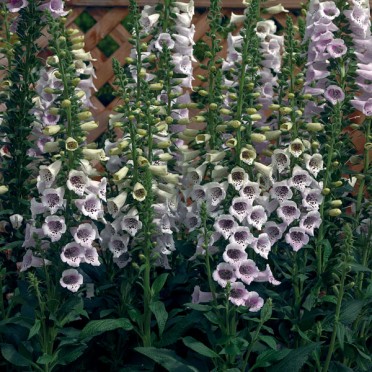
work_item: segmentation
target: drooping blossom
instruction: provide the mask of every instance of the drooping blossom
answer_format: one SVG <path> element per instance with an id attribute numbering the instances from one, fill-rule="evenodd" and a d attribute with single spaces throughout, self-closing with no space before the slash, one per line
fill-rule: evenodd
<path id="1" fill-rule="evenodd" d="M 60 284 L 63 288 L 67 288 L 69 291 L 73 292 L 77 292 L 80 287 L 83 283 L 83 276 L 75 269 L 70 269 L 63 271 L 62 276 L 60 280 Z"/>

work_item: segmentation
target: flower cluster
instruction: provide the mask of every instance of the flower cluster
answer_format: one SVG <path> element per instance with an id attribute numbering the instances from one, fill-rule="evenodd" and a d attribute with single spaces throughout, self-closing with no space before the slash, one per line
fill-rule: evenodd
<path id="1" fill-rule="evenodd" d="M 64 10 L 64 1 L 60 0 L 50 0 L 46 1 L 42 1 L 38 8 L 41 11 L 45 11 L 45 10 L 49 11 L 52 16 L 55 17 L 61 17 L 67 15 L 68 12 Z M 25 0 L 8 0 L 7 2 L 7 6 L 10 12 L 14 12 L 12 13 L 18 12 L 29 5 L 29 1 Z"/>

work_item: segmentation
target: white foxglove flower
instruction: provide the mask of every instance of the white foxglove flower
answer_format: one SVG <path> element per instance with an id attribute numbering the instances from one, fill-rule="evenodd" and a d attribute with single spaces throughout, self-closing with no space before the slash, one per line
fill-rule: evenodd
<path id="1" fill-rule="evenodd" d="M 326 1 L 322 3 L 319 3 L 319 9 L 318 11 L 321 18 L 325 18 L 326 20 L 331 21 L 338 17 L 340 13 L 340 11 L 336 5 L 333 1 Z"/>
<path id="2" fill-rule="evenodd" d="M 113 257 L 113 262 L 121 269 L 127 266 L 130 261 L 131 263 L 132 259 L 129 253 L 127 252 L 126 252 L 122 254 L 117 258 Z"/>
<path id="3" fill-rule="evenodd" d="M 255 160 L 257 156 L 257 154 L 254 148 L 253 147 L 251 148 L 243 148 L 240 153 L 240 160 L 246 164 L 248 165 L 252 165 Z"/>
<path id="4" fill-rule="evenodd" d="M 251 207 L 247 216 L 247 220 L 249 224 L 256 228 L 257 230 L 261 230 L 262 227 L 265 222 L 266 224 L 267 219 L 268 219 L 267 215 L 263 206 L 259 205 Z"/>
<path id="5" fill-rule="evenodd" d="M 13 228 L 13 229 L 17 230 L 22 226 L 23 218 L 24 220 L 23 216 L 22 216 L 18 214 L 14 214 L 9 217 L 11 224 Z"/>
<path id="6" fill-rule="evenodd" d="M 217 182 L 221 182 L 221 180 L 226 178 L 228 176 L 229 172 L 228 167 L 224 167 L 220 165 L 216 165 L 212 171 L 211 178 L 212 176 L 213 181 Z"/>
<path id="7" fill-rule="evenodd" d="M 234 189 L 238 191 L 249 181 L 248 176 L 248 174 L 243 170 L 245 169 L 238 167 L 234 167 L 228 177 L 228 183 L 233 185 Z"/>
<path id="8" fill-rule="evenodd" d="M 127 192 L 124 191 L 120 193 L 120 194 L 113 198 L 108 199 L 107 204 L 108 210 L 111 215 L 115 218 L 119 213 L 121 209 L 125 204 L 127 197 Z"/>
<path id="9" fill-rule="evenodd" d="M 69 173 L 66 184 L 68 189 L 75 192 L 78 196 L 83 196 L 87 186 L 88 186 L 89 179 L 85 173 L 83 171 L 71 170 Z"/>
<path id="10" fill-rule="evenodd" d="M 175 45 L 175 43 L 170 34 L 168 33 L 160 33 L 154 45 L 157 50 L 161 52 L 162 52 L 164 46 L 165 46 L 169 49 L 173 49 Z"/>
<path id="11" fill-rule="evenodd" d="M 284 201 L 279 207 L 277 210 L 278 217 L 282 219 L 287 225 L 290 225 L 294 220 L 298 220 L 301 214 L 299 209 L 298 208 L 296 203 L 292 201 Z"/>
<path id="12" fill-rule="evenodd" d="M 249 211 L 250 205 L 251 207 L 251 202 L 248 198 L 244 197 L 235 197 L 232 201 L 232 203 L 229 209 L 229 213 L 235 217 L 240 223 L 246 218 Z"/>
<path id="13" fill-rule="evenodd" d="M 232 216 L 228 215 L 222 215 L 220 216 L 219 216 L 214 224 L 215 231 L 216 231 L 222 234 L 225 239 L 228 239 L 230 235 L 234 233 L 238 225 Z"/>
<path id="14" fill-rule="evenodd" d="M 185 219 L 184 223 L 189 232 L 191 232 L 198 228 L 200 225 L 201 221 L 200 216 L 194 213 L 190 212 L 188 212 L 185 217 Z"/>
<path id="15" fill-rule="evenodd" d="M 117 234 L 112 236 L 108 244 L 108 249 L 112 252 L 114 257 L 118 258 L 119 257 L 128 250 L 129 236 L 127 235 L 122 236 Z"/>
<path id="16" fill-rule="evenodd" d="M 64 262 L 73 267 L 78 267 L 83 259 L 84 257 L 84 248 L 79 244 L 75 242 L 71 242 L 64 246 L 60 255 L 62 262 Z"/>
<path id="17" fill-rule="evenodd" d="M 207 203 L 211 205 L 212 206 L 216 206 L 218 205 L 225 199 L 226 195 L 227 186 L 228 186 L 227 182 L 219 183 L 215 182 L 211 182 L 205 185 L 207 197 Z"/>
<path id="18" fill-rule="evenodd" d="M 258 275 L 259 271 L 254 261 L 250 259 L 249 259 L 242 261 L 237 264 L 235 273 L 238 279 L 239 279 L 248 285 L 252 282 L 257 275 Z"/>
<path id="19" fill-rule="evenodd" d="M 190 27 L 192 20 L 192 15 L 188 13 L 176 13 L 177 20 L 177 24 L 184 27 Z"/>
<path id="20" fill-rule="evenodd" d="M 273 177 L 273 167 L 272 165 L 268 166 L 258 162 L 255 162 L 254 165 L 255 168 L 258 173 L 265 177 L 271 182 L 275 181 L 274 180 Z"/>
<path id="21" fill-rule="evenodd" d="M 95 247 L 85 247 L 84 256 L 84 262 L 93 266 L 98 266 L 100 265 L 98 253 Z"/>
<path id="22" fill-rule="evenodd" d="M 223 254 L 223 258 L 225 262 L 231 263 L 236 265 L 237 264 L 241 261 L 246 260 L 247 258 L 247 254 L 243 248 L 238 244 L 234 243 L 231 243 L 227 245 Z"/>
<path id="23" fill-rule="evenodd" d="M 306 188 L 302 194 L 303 198 L 303 199 L 302 203 L 305 208 L 312 210 L 318 210 L 323 200 L 323 196 L 320 189 L 314 189 Z"/>
<path id="24" fill-rule="evenodd" d="M 321 154 L 317 153 L 311 156 L 308 154 L 304 154 L 305 165 L 309 172 L 315 176 L 316 178 L 320 171 L 324 169 L 324 164 L 323 159 Z"/>
<path id="25" fill-rule="evenodd" d="M 242 188 L 239 192 L 240 196 L 244 197 L 250 200 L 252 204 L 255 199 L 260 196 L 261 190 L 259 184 L 255 182 L 252 182 L 248 181 Z"/>
<path id="26" fill-rule="evenodd" d="M 66 288 L 72 292 L 77 292 L 80 287 L 83 283 L 83 276 L 75 269 L 69 269 L 64 271 L 63 270 L 62 277 L 60 280 L 60 285 L 64 288 Z"/>
<path id="27" fill-rule="evenodd" d="M 231 283 L 230 287 L 229 298 L 229 299 L 234 305 L 238 306 L 242 306 L 246 303 L 245 302 L 248 297 L 248 292 L 245 287 L 243 283 L 239 282 L 234 282 L 236 283 Z"/>
<path id="28" fill-rule="evenodd" d="M 289 168 L 290 164 L 290 159 L 286 152 L 282 150 L 278 149 L 275 149 L 272 156 L 272 161 L 274 165 L 278 170 L 278 171 L 280 174 L 284 172 L 285 170 Z"/>
<path id="29" fill-rule="evenodd" d="M 42 214 L 47 211 L 47 207 L 42 204 L 44 203 L 37 202 L 35 198 L 32 198 L 31 201 L 31 205 L 30 207 L 32 219 L 36 219 L 35 218 L 38 214 Z"/>
<path id="30" fill-rule="evenodd" d="M 133 198 L 138 201 L 143 201 L 146 199 L 147 193 L 146 189 L 144 187 L 141 183 L 137 182 L 134 187 L 132 194 Z"/>
<path id="31" fill-rule="evenodd" d="M 288 181 L 289 186 L 293 187 L 300 191 L 304 191 L 305 188 L 311 185 L 311 184 L 314 180 L 308 173 L 308 172 L 304 170 L 300 167 L 299 166 L 295 166 L 293 170 L 291 179 Z"/>
<path id="32" fill-rule="evenodd" d="M 200 202 L 206 200 L 206 194 L 205 187 L 200 185 L 194 185 L 192 188 L 192 190 L 190 196 L 191 199 L 196 202 Z"/>
<path id="33" fill-rule="evenodd" d="M 207 164 L 203 164 L 196 168 L 188 168 L 187 172 L 186 179 L 187 184 L 191 186 L 191 185 L 200 184 L 204 177 L 204 176 L 206 169 Z"/>
<path id="34" fill-rule="evenodd" d="M 164 234 L 160 235 L 157 235 L 155 239 L 157 244 L 156 246 L 157 248 L 162 254 L 167 255 L 171 254 L 175 249 L 175 245 L 174 241 L 173 236 L 172 234 Z"/>
<path id="35" fill-rule="evenodd" d="M 232 264 L 223 262 L 223 263 L 218 264 L 216 269 L 213 273 L 213 279 L 218 282 L 218 283 L 221 287 L 225 288 L 228 282 L 232 283 L 236 281 L 235 268 Z"/>
<path id="36" fill-rule="evenodd" d="M 300 226 L 308 235 L 314 236 L 314 230 L 315 228 L 319 228 L 322 222 L 320 214 L 318 211 L 310 211 L 305 215 L 301 218 L 299 227 Z"/>
<path id="37" fill-rule="evenodd" d="M 99 238 L 99 236 L 97 228 L 94 224 L 88 223 L 82 223 L 84 224 L 80 224 L 76 229 L 76 227 L 71 229 L 71 233 L 73 236 L 75 241 L 79 244 L 84 247 L 89 247 L 92 245 L 93 241 Z"/>
<path id="38" fill-rule="evenodd" d="M 260 310 L 263 306 L 264 305 L 264 301 L 263 298 L 261 298 L 257 292 L 253 291 L 252 291 L 248 293 L 248 294 L 245 301 L 245 306 L 248 307 L 250 312 L 256 312 Z"/>
<path id="39" fill-rule="evenodd" d="M 282 238 L 283 232 L 284 232 L 286 228 L 286 224 L 282 225 L 278 225 L 277 223 L 270 221 L 264 225 L 264 227 L 263 232 L 267 234 L 270 240 L 272 246 L 273 245 L 278 241 L 278 240 Z"/>
<path id="40" fill-rule="evenodd" d="M 285 240 L 293 249 L 296 252 L 309 242 L 309 237 L 301 227 L 291 227 L 288 232 L 285 236 Z"/>
<path id="41" fill-rule="evenodd" d="M 75 200 L 75 204 L 82 214 L 91 218 L 95 220 L 97 220 L 103 217 L 103 209 L 102 204 L 100 200 L 96 195 L 92 194 L 88 194 L 85 198 L 86 199 L 79 199 Z"/>
<path id="42" fill-rule="evenodd" d="M 258 273 L 254 280 L 256 282 L 268 282 L 274 285 L 278 285 L 282 283 L 281 282 L 275 279 L 272 272 L 270 267 L 268 263 L 265 270 Z"/>
<path id="43" fill-rule="evenodd" d="M 137 209 L 133 208 L 122 218 L 121 223 L 121 228 L 125 231 L 129 233 L 132 237 L 136 235 L 138 231 L 142 228 L 142 223 L 139 219 L 138 213 Z"/>
<path id="44" fill-rule="evenodd" d="M 47 208 L 52 215 L 56 213 L 59 209 L 63 208 L 65 201 L 63 198 L 65 191 L 63 187 L 60 187 L 56 189 L 50 188 L 45 189 L 42 193 L 41 200 L 44 207 Z"/>
<path id="45" fill-rule="evenodd" d="M 59 173 L 62 163 L 59 159 L 48 166 L 42 165 L 40 166 L 39 170 L 39 174 L 37 178 L 37 187 L 40 193 L 43 189 L 47 188 L 50 188 L 53 184 L 58 173 Z"/>
<path id="46" fill-rule="evenodd" d="M 44 264 L 50 264 L 50 262 L 39 257 L 34 256 L 32 250 L 28 249 L 23 257 L 23 259 L 21 263 L 20 264 L 20 272 L 23 272 L 32 267 L 36 267 L 35 268 L 44 266 Z"/>
<path id="47" fill-rule="evenodd" d="M 87 190 L 100 198 L 101 200 L 106 201 L 106 195 L 107 181 L 106 177 L 104 177 L 99 181 L 89 180 L 89 182 L 87 186 Z"/>
<path id="48" fill-rule="evenodd" d="M 298 138 L 291 142 L 288 149 L 291 154 L 295 157 L 297 158 L 304 152 L 305 148 L 305 147 L 301 139 Z"/>
<path id="49" fill-rule="evenodd" d="M 192 296 L 192 303 L 197 304 L 201 303 L 205 303 L 209 302 L 213 300 L 213 296 L 211 292 L 205 292 L 201 291 L 199 286 L 195 286 L 194 289 Z"/>
<path id="50" fill-rule="evenodd" d="M 232 234 L 230 235 L 229 240 L 232 243 L 238 244 L 240 246 L 244 249 L 250 244 L 253 242 L 254 238 L 249 229 L 247 226 L 238 226 Z"/>
<path id="51" fill-rule="evenodd" d="M 43 233 L 50 238 L 52 242 L 55 242 L 61 239 L 61 237 L 66 231 L 66 229 L 65 218 L 61 216 L 47 216 L 42 226 Z"/>
<path id="52" fill-rule="evenodd" d="M 253 250 L 262 257 L 266 259 L 268 259 L 268 255 L 271 249 L 272 244 L 271 243 L 269 236 L 265 233 L 261 233 L 253 242 L 251 246 L 252 246 Z"/>
<path id="53" fill-rule="evenodd" d="M 281 203 L 285 200 L 291 199 L 293 195 L 292 191 L 288 185 L 288 181 L 284 180 L 284 181 L 274 183 L 270 191 L 270 194 L 273 199 L 276 199 Z"/>

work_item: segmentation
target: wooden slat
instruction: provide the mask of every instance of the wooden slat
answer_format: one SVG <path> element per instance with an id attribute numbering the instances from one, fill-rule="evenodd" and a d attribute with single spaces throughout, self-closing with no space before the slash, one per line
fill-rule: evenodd
<path id="1" fill-rule="evenodd" d="M 127 7 L 129 4 L 129 0 L 71 0 L 67 3 L 74 6 L 106 6 Z M 270 6 L 275 5 L 281 3 L 285 8 L 292 9 L 297 9 L 301 7 L 301 0 L 283 0 L 279 1 L 271 1 L 266 4 L 266 6 Z M 245 8 L 245 5 L 242 4 L 242 0 L 222 0 L 222 7 L 237 8 Z M 210 7 L 210 0 L 195 0 L 195 7 Z M 137 0 L 137 4 L 141 6 L 146 5 L 155 5 L 160 1 L 154 0 Z M 372 5 L 372 0 L 370 0 L 370 4 Z"/>

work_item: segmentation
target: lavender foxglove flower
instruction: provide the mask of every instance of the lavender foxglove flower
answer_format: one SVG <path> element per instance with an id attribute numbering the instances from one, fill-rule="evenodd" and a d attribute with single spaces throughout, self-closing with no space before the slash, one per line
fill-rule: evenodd
<path id="1" fill-rule="evenodd" d="M 62 235 L 66 232 L 66 229 L 65 218 L 60 216 L 48 216 L 45 218 L 45 222 L 42 226 L 42 230 L 44 234 L 50 238 L 52 242 L 55 242 L 61 239 Z"/>
<path id="2" fill-rule="evenodd" d="M 228 282 L 232 283 L 236 281 L 235 268 L 232 264 L 228 263 L 221 263 L 219 264 L 218 264 L 216 269 L 213 273 L 213 279 L 218 282 L 218 283 L 221 287 L 225 288 Z"/>
<path id="3" fill-rule="evenodd" d="M 245 302 L 248 297 L 248 292 L 245 287 L 243 283 L 239 282 L 235 282 L 230 285 L 229 299 L 234 305 L 238 306 L 242 306 L 246 303 Z"/>
<path id="4" fill-rule="evenodd" d="M 270 191 L 270 194 L 273 199 L 277 199 L 280 203 L 284 202 L 284 201 L 292 198 L 293 194 L 293 193 L 288 185 L 288 181 L 283 181 L 274 183 Z"/>
<path id="5" fill-rule="evenodd" d="M 83 276 L 75 269 L 69 269 L 64 271 L 63 270 L 62 277 L 60 280 L 60 285 L 64 288 L 66 288 L 72 292 L 77 292 L 80 287 L 83 283 Z"/>
<path id="6" fill-rule="evenodd" d="M 324 97 L 330 102 L 334 105 L 341 102 L 345 99 L 345 95 L 342 89 L 339 87 L 335 85 L 331 85 L 327 87 L 324 93 Z"/>
<path id="7" fill-rule="evenodd" d="M 42 205 L 47 209 L 48 209 L 51 214 L 55 214 L 59 209 L 63 208 L 64 204 L 65 204 L 66 200 L 63 199 L 65 190 L 61 187 L 60 187 L 56 189 L 50 188 L 46 189 L 41 193 L 42 197 L 41 196 Z"/>
<path id="8" fill-rule="evenodd" d="M 295 166 L 292 172 L 292 176 L 289 180 L 288 185 L 300 191 L 304 191 L 305 188 L 310 186 L 313 181 L 314 181 L 312 177 L 308 174 L 308 172 L 304 170 L 300 167 L 299 166 Z"/>
<path id="9" fill-rule="evenodd" d="M 272 244 L 268 234 L 264 233 L 261 233 L 253 242 L 251 245 L 254 251 L 262 257 L 266 259 L 268 259 L 268 255 L 271 249 Z"/>
<path id="10" fill-rule="evenodd" d="M 263 232 L 267 234 L 271 243 L 271 245 L 274 245 L 278 240 L 282 238 L 283 233 L 285 230 L 287 226 L 287 224 L 283 224 L 279 225 L 273 221 L 269 221 L 265 223 L 264 227 Z"/>
<path id="11" fill-rule="evenodd" d="M 296 203 L 292 201 L 284 201 L 279 207 L 277 210 L 278 217 L 282 219 L 287 225 L 289 225 L 295 220 L 299 219 L 301 213 L 299 209 L 298 208 Z"/>
<path id="12" fill-rule="evenodd" d="M 27 0 L 9 0 L 9 3 L 8 1 L 7 6 L 10 12 L 19 12 L 20 9 L 27 7 L 29 3 L 28 2 Z"/>
<path id="13" fill-rule="evenodd" d="M 254 239 L 254 238 L 250 231 L 248 227 L 244 226 L 238 226 L 235 230 L 230 236 L 229 239 L 231 243 L 235 243 L 242 247 L 244 249 L 250 244 L 251 244 Z"/>
<path id="14" fill-rule="evenodd" d="M 75 202 L 76 207 L 77 207 L 82 214 L 91 218 L 95 220 L 97 220 L 103 217 L 103 209 L 102 204 L 100 200 L 96 195 L 92 194 L 88 194 L 84 199 L 76 199 Z"/>
<path id="15" fill-rule="evenodd" d="M 132 258 L 128 252 L 125 252 L 118 257 L 114 257 L 113 260 L 119 268 L 120 269 L 122 269 L 129 264 L 132 260 Z"/>
<path id="16" fill-rule="evenodd" d="M 201 291 L 199 286 L 195 286 L 194 289 L 192 296 L 192 303 L 196 304 L 209 302 L 213 300 L 213 296 L 211 292 L 205 292 Z"/>
<path id="17" fill-rule="evenodd" d="M 223 254 L 223 258 L 225 262 L 231 263 L 234 264 L 238 264 L 239 262 L 247 259 L 247 254 L 244 249 L 239 244 L 233 243 L 231 243 L 227 245 Z"/>
<path id="18" fill-rule="evenodd" d="M 281 282 L 275 279 L 272 272 L 270 267 L 268 263 L 266 266 L 266 268 L 264 271 L 260 271 L 254 279 L 255 282 L 268 282 L 271 284 L 276 285 L 280 285 L 281 283 Z"/>
<path id="19" fill-rule="evenodd" d="M 243 197 L 249 200 L 250 200 L 251 204 L 252 204 L 254 200 L 260 196 L 261 192 L 260 185 L 256 182 L 251 182 L 249 181 L 240 189 L 239 194 Z"/>
<path id="20" fill-rule="evenodd" d="M 306 188 L 302 194 L 303 195 L 303 199 L 302 203 L 305 208 L 312 210 L 318 210 L 323 200 L 323 196 L 320 189 L 314 189 Z"/>
<path id="21" fill-rule="evenodd" d="M 262 226 L 266 222 L 268 218 L 266 213 L 264 207 L 257 205 L 258 206 L 253 206 L 251 207 L 247 216 L 247 220 L 249 224 L 256 228 L 257 230 L 261 230 Z"/>
<path id="22" fill-rule="evenodd" d="M 234 189 L 238 191 L 249 181 L 248 176 L 244 170 L 245 169 L 238 167 L 234 167 L 228 177 L 228 182 L 233 185 Z"/>
<path id="23" fill-rule="evenodd" d="M 285 237 L 286 242 L 294 249 L 292 250 L 296 251 L 296 252 L 309 242 L 309 237 L 302 228 L 298 227 L 291 227 Z"/>
<path id="24" fill-rule="evenodd" d="M 299 226 L 308 234 L 312 236 L 314 236 L 314 230 L 315 228 L 319 228 L 322 222 L 320 214 L 318 211 L 310 211 L 301 218 Z"/>
<path id="25" fill-rule="evenodd" d="M 249 259 L 246 260 L 242 261 L 241 261 L 236 265 L 236 269 L 235 273 L 238 279 L 239 279 L 248 285 L 254 280 L 257 275 L 258 275 L 259 271 L 254 261 Z"/>
<path id="26" fill-rule="evenodd" d="M 135 208 L 133 208 L 122 218 L 121 223 L 121 228 L 125 231 L 129 233 L 133 238 L 142 227 L 142 223 L 139 219 L 138 212 Z"/>
<path id="27" fill-rule="evenodd" d="M 27 249 L 22 261 L 19 266 L 20 266 L 20 272 L 23 272 L 32 267 L 39 268 L 37 267 L 42 267 L 45 265 L 50 264 L 50 261 L 34 256 L 32 251 L 31 249 Z"/>
<path id="28" fill-rule="evenodd" d="M 263 307 L 264 301 L 259 295 L 257 292 L 252 291 L 247 294 L 244 305 L 249 308 L 249 311 L 252 312 L 256 312 L 260 310 Z"/>
<path id="29" fill-rule="evenodd" d="M 235 197 L 232 201 L 232 203 L 229 209 L 229 213 L 235 217 L 241 224 L 243 221 L 247 216 L 251 205 L 251 201 L 248 198 L 244 197 Z"/>
<path id="30" fill-rule="evenodd" d="M 99 238 L 99 236 L 97 228 L 93 223 L 82 223 L 84 224 L 80 224 L 77 228 L 75 227 L 71 229 L 71 233 L 77 243 L 84 247 L 89 247 L 92 245 L 93 241 Z"/>
<path id="31" fill-rule="evenodd" d="M 45 3 L 40 6 L 40 10 L 49 10 L 52 16 L 56 18 L 57 17 L 62 17 L 67 15 L 69 13 L 66 11 L 64 11 L 64 4 L 62 0 L 51 0 Z"/>
<path id="32" fill-rule="evenodd" d="M 216 231 L 222 234 L 225 239 L 228 239 L 230 235 L 234 233 L 235 232 L 238 225 L 232 216 L 228 215 L 220 215 L 216 220 L 214 227 Z"/>
<path id="33" fill-rule="evenodd" d="M 84 262 L 93 266 L 100 266 L 100 263 L 98 253 L 95 247 L 85 247 L 84 252 Z"/>
<path id="34" fill-rule="evenodd" d="M 84 256 L 84 248 L 79 244 L 75 242 L 72 242 L 63 247 L 62 251 L 60 255 L 62 262 L 64 262 L 73 267 L 78 267 L 83 260 Z"/>

